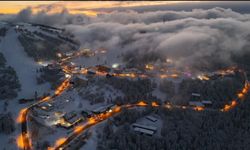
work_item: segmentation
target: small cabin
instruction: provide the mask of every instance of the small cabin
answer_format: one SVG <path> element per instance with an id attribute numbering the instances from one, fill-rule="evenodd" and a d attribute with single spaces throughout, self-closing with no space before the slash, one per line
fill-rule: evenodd
<path id="1" fill-rule="evenodd" d="M 212 101 L 207 100 L 203 100 L 200 102 L 206 106 L 211 106 L 212 105 Z"/>

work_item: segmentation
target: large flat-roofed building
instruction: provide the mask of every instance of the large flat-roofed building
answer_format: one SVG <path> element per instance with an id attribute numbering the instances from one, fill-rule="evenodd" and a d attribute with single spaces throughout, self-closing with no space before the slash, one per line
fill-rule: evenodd
<path id="1" fill-rule="evenodd" d="M 104 106 L 100 106 L 102 107 L 99 107 L 93 110 L 92 112 L 96 114 L 102 113 L 106 112 L 107 108 Z"/>
<path id="2" fill-rule="evenodd" d="M 103 113 L 104 113 L 109 110 L 114 108 L 116 106 L 113 104 L 107 104 L 109 105 L 101 106 L 93 110 L 92 112 L 96 114 Z"/>
<path id="3" fill-rule="evenodd" d="M 136 128 L 134 127 L 143 128 L 148 130 L 155 131 L 153 132 L 157 131 L 157 127 L 153 126 L 146 125 L 135 123 L 134 124 L 133 122 L 132 127 Z"/>
<path id="4" fill-rule="evenodd" d="M 199 97 L 202 96 L 198 93 L 192 93 L 191 95 L 194 96 Z"/>
<path id="5" fill-rule="evenodd" d="M 54 106 L 50 103 L 49 102 L 45 102 L 40 104 L 39 103 L 38 108 L 45 111 L 49 111 L 53 110 Z"/>
<path id="6" fill-rule="evenodd" d="M 74 111 L 73 112 L 67 113 L 62 117 L 59 123 L 59 125 L 66 128 L 70 128 L 74 126 L 84 120 L 84 118 L 81 114 L 77 113 Z"/>
<path id="7" fill-rule="evenodd" d="M 140 124 L 136 123 L 133 123 L 132 126 L 134 131 L 137 132 L 148 135 L 152 136 L 157 130 L 157 127 L 153 126 Z"/>
<path id="8" fill-rule="evenodd" d="M 212 105 L 212 101 L 207 100 L 203 100 L 200 102 L 206 106 L 211 106 Z"/>

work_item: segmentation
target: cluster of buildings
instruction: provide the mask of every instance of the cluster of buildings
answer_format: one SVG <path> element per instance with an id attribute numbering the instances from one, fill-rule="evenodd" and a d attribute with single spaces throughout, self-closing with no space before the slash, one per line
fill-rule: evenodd
<path id="1" fill-rule="evenodd" d="M 53 101 L 47 102 L 42 103 L 33 108 L 32 112 L 33 116 L 38 122 L 47 126 L 53 126 L 62 127 L 68 129 L 69 129 L 84 121 L 93 116 L 98 114 L 110 112 L 117 106 L 113 104 L 104 105 L 92 110 L 73 111 L 67 112 L 58 111 L 57 107 L 58 108 L 62 108 L 62 105 L 66 105 L 70 100 L 67 99 L 65 102 L 61 102 L 61 103 Z"/>
<path id="2" fill-rule="evenodd" d="M 145 135 L 152 136 L 157 132 L 158 128 L 157 126 L 151 124 L 139 123 L 134 123 L 131 125 L 134 132 Z M 152 116 L 146 116 L 146 119 L 154 124 L 158 119 L 156 117 Z"/>
<path id="3" fill-rule="evenodd" d="M 202 100 L 201 98 L 201 94 L 197 93 L 192 93 L 191 96 L 191 100 L 189 102 L 189 106 L 196 107 L 210 107 L 212 105 L 212 101 L 208 100 Z"/>
<path id="4" fill-rule="evenodd" d="M 67 129 L 71 128 L 76 125 L 85 120 L 87 119 L 79 113 L 75 112 L 77 111 L 73 111 L 68 113 L 67 113 L 63 115 L 63 116 L 60 120 L 60 122 L 56 125 L 59 126 L 63 127 Z"/>

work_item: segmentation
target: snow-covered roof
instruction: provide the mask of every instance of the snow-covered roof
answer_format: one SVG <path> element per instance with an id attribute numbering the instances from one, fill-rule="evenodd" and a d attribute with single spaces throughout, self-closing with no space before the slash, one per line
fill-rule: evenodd
<path id="1" fill-rule="evenodd" d="M 77 75 L 78 78 L 82 80 L 86 80 L 87 81 L 88 80 L 85 76 L 81 75 Z"/>
<path id="2" fill-rule="evenodd" d="M 134 127 L 134 131 L 135 131 L 147 134 L 152 135 L 154 134 L 154 132 L 150 130 L 145 129 L 136 127 L 135 129 Z"/>
<path id="3" fill-rule="evenodd" d="M 199 97 L 202 96 L 198 93 L 192 93 L 192 96 L 196 96 Z"/>
<path id="4" fill-rule="evenodd" d="M 103 106 L 102 106 L 100 107 L 99 107 L 93 110 L 94 113 L 98 113 L 103 112 L 107 110 L 107 107 Z"/>
<path id="5" fill-rule="evenodd" d="M 105 112 L 106 111 L 114 106 L 114 104 L 107 104 L 109 105 L 102 106 L 95 109 L 92 111 L 95 113 Z"/>
<path id="6" fill-rule="evenodd" d="M 205 104 L 212 104 L 212 101 L 207 100 L 203 100 L 202 103 Z"/>
<path id="7" fill-rule="evenodd" d="M 157 127 L 153 126 L 146 125 L 135 123 L 134 123 L 131 125 L 135 128 L 141 128 L 153 131 L 156 131 L 157 129 Z"/>
<path id="8" fill-rule="evenodd" d="M 157 118 L 156 118 L 152 116 L 147 116 L 146 118 L 149 120 L 154 122 L 157 121 Z"/>

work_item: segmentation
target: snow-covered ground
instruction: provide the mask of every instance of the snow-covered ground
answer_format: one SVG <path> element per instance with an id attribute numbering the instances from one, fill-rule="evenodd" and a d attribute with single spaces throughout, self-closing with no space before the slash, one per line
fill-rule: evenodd
<path id="1" fill-rule="evenodd" d="M 37 90 L 38 94 L 38 95 L 48 91 L 49 89 L 49 84 L 47 84 L 37 85 L 36 80 L 36 69 L 40 68 L 41 66 L 35 62 L 32 58 L 28 57 L 18 39 L 18 35 L 14 30 L 13 28 L 10 28 L 7 33 L 7 35 L 3 38 L 1 43 L 0 45 L 0 49 L 7 61 L 7 64 L 14 68 L 21 84 L 21 90 L 18 94 L 19 99 L 20 98 L 29 98 L 34 97 L 35 90 L 36 92 Z"/>
<path id="2" fill-rule="evenodd" d="M 38 85 L 36 83 L 36 69 L 41 67 L 32 58 L 28 57 L 18 39 L 17 40 L 18 35 L 14 30 L 13 28 L 9 28 L 9 29 L 5 37 L 1 38 L 0 47 L 0 51 L 4 56 L 7 61 L 7 65 L 11 66 L 16 71 L 19 81 L 21 85 L 21 91 L 18 92 L 18 97 L 12 100 L 8 100 L 9 104 L 7 108 L 7 112 L 11 112 L 13 116 L 14 119 L 16 119 L 20 110 L 30 104 L 18 104 L 18 99 L 23 98 L 33 98 L 34 96 L 35 91 L 37 91 L 38 95 L 42 95 L 44 92 L 48 92 L 50 88 L 50 87 L 49 83 Z M 20 125 L 17 125 L 16 128 L 15 132 L 11 133 L 10 135 L 0 134 L 0 148 L 1 150 L 5 148 L 7 149 L 5 150 L 16 150 L 17 148 L 15 142 L 16 136 L 20 134 L 21 129 Z M 0 113 L 4 113 L 2 108 L 3 108 L 4 101 L 0 101 Z"/>
<path id="3" fill-rule="evenodd" d="M 98 140 L 97 133 L 98 135 L 97 131 L 100 131 L 98 132 L 102 131 L 103 124 L 107 122 L 105 121 L 101 123 L 96 125 L 96 126 L 91 127 L 89 130 L 91 133 L 91 135 L 89 139 L 87 139 L 86 143 L 82 146 L 80 150 L 96 150 Z"/>

